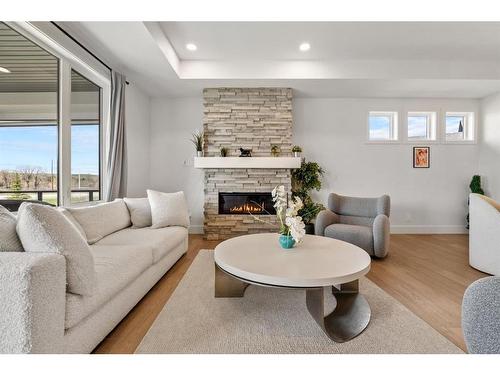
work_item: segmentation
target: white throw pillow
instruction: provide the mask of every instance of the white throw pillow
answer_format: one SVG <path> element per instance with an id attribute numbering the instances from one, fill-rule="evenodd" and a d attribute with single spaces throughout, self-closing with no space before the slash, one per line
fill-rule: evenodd
<path id="1" fill-rule="evenodd" d="M 66 208 L 81 226 L 85 232 L 88 244 L 93 244 L 108 235 L 120 230 L 128 227 L 131 225 L 130 216 L 127 206 L 122 199 L 118 199 L 112 202 L 104 203 L 93 206 L 78 208 Z"/>
<path id="2" fill-rule="evenodd" d="M 81 226 L 78 222 L 68 210 L 62 207 L 58 207 L 57 210 L 62 213 L 69 222 L 76 228 L 79 233 L 84 239 L 87 243 L 87 238 L 85 232 Z"/>
<path id="3" fill-rule="evenodd" d="M 130 215 L 133 228 L 139 228 L 148 227 L 152 225 L 152 220 L 151 207 L 148 198 L 123 198 L 124 201 L 128 208 Z"/>
<path id="4" fill-rule="evenodd" d="M 160 228 L 168 226 L 179 226 L 188 227 L 190 223 L 186 199 L 183 191 L 172 193 L 164 193 L 151 190 L 146 190 L 151 208 L 152 218 L 152 228 Z"/>
<path id="5" fill-rule="evenodd" d="M 72 293 L 87 296 L 92 294 L 96 286 L 96 272 L 94 266 L 94 261 L 88 245 L 72 224 L 66 219 L 62 213 L 52 207 L 33 203 L 23 203 L 18 211 L 17 230 L 19 237 L 26 252 L 35 252 L 56 253 L 64 256 L 66 260 L 67 290 Z"/>
<path id="6" fill-rule="evenodd" d="M 4 207 L 0 205 L 0 252 L 18 252 L 23 251 L 23 247 L 20 241 L 16 231 L 16 217 Z"/>

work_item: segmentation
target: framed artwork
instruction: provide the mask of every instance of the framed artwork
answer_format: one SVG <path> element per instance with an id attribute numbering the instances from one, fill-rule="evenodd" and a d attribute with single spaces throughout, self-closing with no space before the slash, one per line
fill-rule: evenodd
<path id="1" fill-rule="evenodd" d="M 429 168 L 430 166 L 430 147 L 413 147 L 413 168 Z"/>

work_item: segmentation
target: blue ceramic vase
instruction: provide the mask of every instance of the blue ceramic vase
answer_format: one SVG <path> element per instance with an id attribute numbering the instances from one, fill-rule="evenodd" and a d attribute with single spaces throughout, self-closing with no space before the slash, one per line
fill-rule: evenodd
<path id="1" fill-rule="evenodd" d="M 295 243 L 295 241 L 292 236 L 288 235 L 283 235 L 282 233 L 279 238 L 279 242 L 282 248 L 285 249 L 290 249 L 294 247 Z"/>

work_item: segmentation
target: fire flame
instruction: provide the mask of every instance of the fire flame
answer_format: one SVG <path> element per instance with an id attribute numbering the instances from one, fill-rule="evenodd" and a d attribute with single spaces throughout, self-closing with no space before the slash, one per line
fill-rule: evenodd
<path id="1" fill-rule="evenodd" d="M 259 213 L 264 211 L 265 210 L 264 205 L 264 203 L 259 204 L 261 205 L 256 204 L 252 204 L 246 203 L 239 206 L 235 206 L 230 208 L 229 211 L 232 213 L 239 213 L 243 212 L 248 213 Z"/>

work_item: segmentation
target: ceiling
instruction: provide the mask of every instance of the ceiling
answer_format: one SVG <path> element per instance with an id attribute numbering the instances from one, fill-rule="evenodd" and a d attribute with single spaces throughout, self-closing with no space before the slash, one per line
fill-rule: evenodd
<path id="1" fill-rule="evenodd" d="M 8 69 L 11 73 L 4 73 L 0 72 L 0 92 L 56 92 L 58 85 L 58 59 L 14 30 L 9 27 L 4 23 L 0 22 L 0 67 Z M 72 74 L 72 91 L 95 91 L 99 88 L 80 75 L 73 71 Z"/>
<path id="2" fill-rule="evenodd" d="M 327 22 L 161 22 L 161 27 L 172 44 L 180 60 L 368 60 L 445 60 L 456 59 L 463 60 L 500 61 L 500 23 L 456 22 Z M 299 51 L 298 46 L 305 41 L 309 42 L 312 48 L 306 53 Z M 195 52 L 190 52 L 184 46 L 189 42 L 193 42 L 199 47 Z"/>
<path id="3" fill-rule="evenodd" d="M 284 86 L 294 88 L 295 96 L 312 97 L 415 97 L 480 98 L 500 91 L 500 23 L 473 22 L 276 22 L 63 22 L 58 24 L 111 66 L 125 73 L 130 81 L 136 84 L 151 96 L 181 97 L 200 96 L 204 87 L 225 86 Z M 306 40 L 312 47 L 307 53 L 299 51 L 298 45 Z M 188 51 L 185 43 L 196 43 L 197 51 Z"/>

